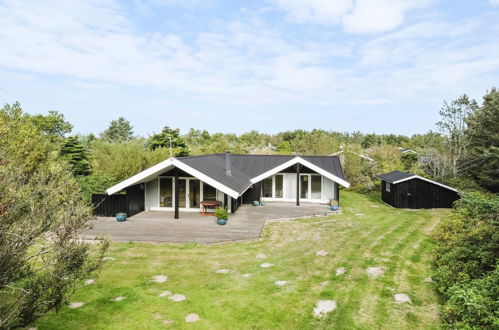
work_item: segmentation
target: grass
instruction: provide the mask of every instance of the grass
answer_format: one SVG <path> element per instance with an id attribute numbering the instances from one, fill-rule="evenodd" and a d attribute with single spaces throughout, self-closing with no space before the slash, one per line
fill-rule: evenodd
<path id="1" fill-rule="evenodd" d="M 85 306 L 77 309 L 63 308 L 60 312 L 47 315 L 35 324 L 40 329 L 159 329 L 167 327 L 178 329 L 398 329 L 430 329 L 440 327 L 436 294 L 425 278 L 431 276 L 430 257 L 432 245 L 427 233 L 448 213 L 444 210 L 421 210 L 417 211 L 394 209 L 380 202 L 378 197 L 370 197 L 350 192 L 342 192 L 342 214 L 319 218 L 297 220 L 266 225 L 261 241 L 215 245 L 177 244 L 112 243 L 108 254 L 116 260 L 106 261 L 95 283 L 78 290 L 72 300 L 85 302 Z M 324 319 L 313 319 L 312 311 L 317 301 L 323 299 L 333 299 L 339 306 Z M 176 303 L 157 295 L 164 290 L 185 295 L 187 300 Z M 385 271 L 383 276 L 371 280 L 365 274 L 366 267 L 382 267 Z M 412 300 L 412 304 L 397 304 L 392 296 L 396 293 L 407 293 Z M 190 313 L 196 313 L 202 320 L 196 323 L 186 323 L 183 318 Z M 160 284 L 152 281 L 152 275 L 168 275 L 168 281 Z M 336 277 L 335 269 L 345 266 L 347 273 Z M 318 250 L 330 251 L 327 257 L 315 256 Z M 278 280 L 290 281 L 283 288 L 273 283 Z M 216 274 L 217 269 L 231 269 L 229 274 Z M 270 268 L 260 268 L 262 262 L 275 264 Z M 266 253 L 267 259 L 255 259 L 258 253 Z M 117 302 L 111 300 L 118 296 L 125 296 L 125 300 Z M 174 322 L 170 325 L 163 323 L 166 319 Z M 250 278 L 242 277 L 246 273 L 252 274 Z"/>

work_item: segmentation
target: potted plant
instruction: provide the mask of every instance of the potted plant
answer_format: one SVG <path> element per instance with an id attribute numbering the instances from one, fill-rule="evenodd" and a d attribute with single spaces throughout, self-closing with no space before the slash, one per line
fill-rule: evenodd
<path id="1" fill-rule="evenodd" d="M 334 211 L 337 211 L 339 208 L 338 201 L 331 199 L 330 202 L 330 209 Z"/>
<path id="2" fill-rule="evenodd" d="M 260 204 L 260 202 L 258 201 L 253 201 L 252 204 L 254 206 L 259 206 Z"/>
<path id="3" fill-rule="evenodd" d="M 217 207 L 215 211 L 215 215 L 217 218 L 217 223 L 220 225 L 224 225 L 227 223 L 228 219 L 228 212 L 226 207 Z"/>
<path id="4" fill-rule="evenodd" d="M 117 213 L 116 215 L 116 219 L 119 223 L 120 222 L 126 221 L 127 217 L 127 213 Z"/>

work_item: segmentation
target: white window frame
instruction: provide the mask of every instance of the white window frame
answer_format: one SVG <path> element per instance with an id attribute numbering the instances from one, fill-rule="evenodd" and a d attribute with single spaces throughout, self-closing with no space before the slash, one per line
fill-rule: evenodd
<path id="1" fill-rule="evenodd" d="M 200 184 L 200 202 L 204 200 L 204 186 L 205 182 L 197 178 L 193 177 L 179 177 L 179 179 L 186 179 L 186 206 L 188 207 L 179 208 L 179 211 L 188 212 L 200 212 L 203 207 L 193 208 L 189 207 L 189 201 L 190 187 L 189 180 L 199 180 Z M 154 180 L 157 180 L 157 205 L 160 205 L 160 178 L 172 178 L 172 207 L 151 207 L 150 210 L 153 211 L 170 211 L 174 210 L 175 202 L 175 176 L 159 176 Z M 214 187 L 216 191 L 217 200 L 220 193 L 222 196 L 225 194 Z M 228 204 L 227 206 L 230 213 L 231 199 L 228 195 Z"/>
<path id="2" fill-rule="evenodd" d="M 308 198 L 304 198 L 300 197 L 300 200 L 306 202 L 324 202 L 324 176 L 318 173 L 300 173 L 300 179 L 303 175 L 308 177 L 308 183 L 307 192 Z M 295 201 L 295 198 L 286 198 L 285 195 L 288 187 L 287 186 L 288 183 L 286 179 L 288 177 L 283 173 L 279 173 L 271 176 L 272 180 L 272 197 L 261 197 L 261 200 L 266 201 Z M 311 189 L 312 181 L 312 176 L 321 176 L 321 194 L 320 198 L 312 199 L 312 187 Z M 280 174 L 283 178 L 283 198 L 276 198 L 275 191 L 275 176 Z M 301 180 L 300 185 L 298 193 L 301 193 Z M 261 190 L 263 195 L 263 184 Z"/>

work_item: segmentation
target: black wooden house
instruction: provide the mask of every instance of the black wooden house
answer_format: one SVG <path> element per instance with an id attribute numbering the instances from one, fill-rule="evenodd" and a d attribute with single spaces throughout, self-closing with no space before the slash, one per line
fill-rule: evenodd
<path id="1" fill-rule="evenodd" d="M 425 178 L 415 175 L 399 171 L 395 171 L 378 176 L 378 178 L 382 180 L 381 189 L 382 200 L 388 204 L 398 208 L 420 209 L 429 208 L 451 208 L 454 201 L 458 200 L 460 197 L 457 190 L 453 188 Z"/>

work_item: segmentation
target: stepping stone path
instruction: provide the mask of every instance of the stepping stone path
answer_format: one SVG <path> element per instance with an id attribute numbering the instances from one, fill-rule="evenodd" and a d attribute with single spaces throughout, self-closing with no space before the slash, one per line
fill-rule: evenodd
<path id="1" fill-rule="evenodd" d="M 366 270 L 366 274 L 371 278 L 376 278 L 379 276 L 383 275 L 384 271 L 382 268 L 378 267 L 368 267 Z"/>
<path id="2" fill-rule="evenodd" d="M 394 298 L 397 303 L 410 303 L 412 302 L 408 295 L 407 294 L 399 293 L 394 295 Z"/>
<path id="3" fill-rule="evenodd" d="M 164 320 L 162 323 L 165 325 L 169 325 L 173 324 L 174 321 L 172 320 Z"/>
<path id="4" fill-rule="evenodd" d="M 259 259 L 264 259 L 268 256 L 264 255 L 266 254 L 260 253 L 256 255 L 256 258 Z"/>
<path id="5" fill-rule="evenodd" d="M 379 206 L 377 205 L 369 205 L 374 208 L 379 208 Z"/>
<path id="6" fill-rule="evenodd" d="M 431 277 L 428 277 L 424 279 L 424 282 L 427 283 L 432 283 L 433 282 Z"/>
<path id="7" fill-rule="evenodd" d="M 328 254 L 328 252 L 323 250 L 319 250 L 321 251 L 317 251 L 316 254 L 318 256 L 327 256 Z"/>
<path id="8" fill-rule="evenodd" d="M 317 302 L 316 306 L 313 311 L 313 316 L 319 318 L 323 318 L 327 316 L 327 314 L 331 312 L 336 309 L 337 306 L 335 301 L 331 300 L 321 300 Z"/>
<path id="9" fill-rule="evenodd" d="M 74 303 L 70 303 L 69 308 L 74 309 L 79 308 L 85 305 L 85 303 L 81 302 L 72 302 Z"/>
<path id="10" fill-rule="evenodd" d="M 337 268 L 336 271 L 336 276 L 340 276 L 344 274 L 346 271 L 347 270 L 343 267 L 339 267 L 341 268 Z"/>
<path id="11" fill-rule="evenodd" d="M 101 259 L 103 260 L 101 261 L 111 261 L 116 259 L 113 257 L 105 257 Z"/>
<path id="12" fill-rule="evenodd" d="M 289 281 L 280 280 L 278 281 L 277 281 L 274 283 L 278 286 L 283 286 L 287 284 L 288 282 Z"/>
<path id="13" fill-rule="evenodd" d="M 273 266 L 273 264 L 267 263 L 263 263 L 259 266 L 263 268 L 268 268 Z"/>
<path id="14" fill-rule="evenodd" d="M 155 275 L 157 276 L 153 276 L 153 281 L 157 283 L 163 283 L 167 281 L 168 279 L 168 277 L 164 275 Z"/>
<path id="15" fill-rule="evenodd" d="M 355 216 L 364 216 L 366 214 L 362 214 L 358 213 L 360 214 L 355 214 Z"/>
<path id="16" fill-rule="evenodd" d="M 201 320 L 197 314 L 194 314 L 192 313 L 188 315 L 185 318 L 185 322 L 192 323 L 192 322 L 196 322 Z"/>
<path id="17" fill-rule="evenodd" d="M 126 297 L 120 296 L 113 298 L 112 300 L 117 302 L 122 301 L 125 299 L 126 299 Z"/>
<path id="18" fill-rule="evenodd" d="M 161 297 L 170 296 L 173 294 L 169 291 L 162 291 L 158 296 Z"/>
<path id="19" fill-rule="evenodd" d="M 242 274 L 244 275 L 242 276 L 247 278 L 251 277 L 251 274 Z"/>
<path id="20" fill-rule="evenodd" d="M 223 274 L 229 273 L 231 271 L 227 269 L 220 269 L 216 271 L 216 273 Z"/>
<path id="21" fill-rule="evenodd" d="M 95 280 L 93 279 L 89 279 L 85 281 L 85 285 L 90 285 L 95 283 Z"/>
<path id="22" fill-rule="evenodd" d="M 186 298 L 184 295 L 176 294 L 175 294 L 171 296 L 170 295 L 169 299 L 174 302 L 180 302 L 186 300 Z"/>

